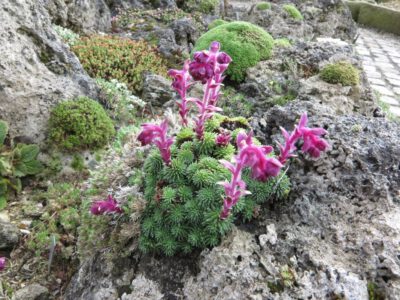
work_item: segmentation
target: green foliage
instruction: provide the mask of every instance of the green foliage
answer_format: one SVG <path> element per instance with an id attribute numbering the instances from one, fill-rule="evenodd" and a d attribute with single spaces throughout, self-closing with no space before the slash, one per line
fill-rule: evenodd
<path id="1" fill-rule="evenodd" d="M 138 92 L 142 89 L 143 72 L 147 71 L 161 75 L 166 75 L 166 71 L 165 63 L 158 53 L 156 48 L 148 45 L 145 41 L 134 41 L 129 39 L 109 36 L 98 36 L 94 36 L 82 38 L 71 48 L 79 58 L 81 63 L 90 76 L 94 78 L 101 78 L 107 80 L 115 79 L 126 84 L 130 90 Z"/>
<path id="2" fill-rule="evenodd" d="M 212 41 L 217 41 L 221 43 L 222 50 L 230 55 L 233 61 L 226 72 L 231 79 L 239 82 L 244 80 L 246 75 L 246 70 L 250 67 L 255 66 L 259 61 L 268 59 L 271 55 L 273 44 L 273 38 L 262 28 L 247 22 L 237 21 L 218 26 L 210 30 L 201 36 L 197 41 L 193 50 L 193 52 L 207 49 Z"/>
<path id="3" fill-rule="evenodd" d="M 52 141 L 57 146 L 63 151 L 71 151 L 87 149 L 98 149 L 106 145 L 115 134 L 114 126 L 112 122 L 101 105 L 95 101 L 86 97 L 80 97 L 75 100 L 65 101 L 58 104 L 51 113 L 49 124 L 50 130 L 49 136 Z"/>
<path id="4" fill-rule="evenodd" d="M 299 10 L 293 5 L 289 4 L 285 5 L 283 5 L 283 9 L 288 13 L 290 17 L 296 20 L 303 20 L 303 17 Z"/>
<path id="5" fill-rule="evenodd" d="M 271 9 L 271 4 L 268 2 L 260 2 L 256 5 L 256 9 L 260 11 L 262 11 L 266 10 Z"/>
<path id="6" fill-rule="evenodd" d="M 80 38 L 79 34 L 77 34 L 71 30 L 67 28 L 62 27 L 57 25 L 53 25 L 53 28 L 57 34 L 63 41 L 65 43 L 70 46 L 74 46 L 79 39 Z"/>
<path id="7" fill-rule="evenodd" d="M 116 120 L 120 123 L 127 124 L 131 122 L 135 119 L 136 115 L 138 109 L 144 107 L 146 103 L 142 100 L 134 95 L 130 92 L 125 84 L 113 79 L 109 81 L 100 78 L 96 79 L 96 83 L 100 86 L 103 100 L 104 100 L 106 108 L 108 109 L 112 118 Z"/>
<path id="8" fill-rule="evenodd" d="M 32 231 L 27 242 L 27 248 L 38 256 L 45 255 L 47 259 L 52 237 L 55 238 L 58 255 L 56 255 L 56 259 L 66 260 L 65 263 L 72 259 L 74 255 L 76 241 L 78 236 L 77 231 L 80 221 L 80 213 L 79 209 L 81 201 L 81 193 L 79 189 L 68 183 L 61 183 L 49 187 L 46 192 L 40 192 L 34 195 L 32 200 L 38 202 L 46 204 L 43 212 L 40 218 L 32 223 Z"/>
<path id="9" fill-rule="evenodd" d="M 202 13 L 209 14 L 213 13 L 218 5 L 219 4 L 219 0 L 187 0 L 185 1 L 184 2 L 184 8 L 185 10 L 190 12 L 194 11 L 198 11 Z"/>
<path id="10" fill-rule="evenodd" d="M 208 25 L 208 30 L 210 30 L 218 26 L 223 25 L 228 23 L 228 22 L 222 19 L 217 19 L 213 21 Z"/>
<path id="11" fill-rule="evenodd" d="M 218 160 L 222 158 L 230 160 L 237 151 L 233 143 L 226 146 L 220 146 L 216 144 L 215 139 L 221 128 L 233 130 L 248 126 L 246 118 L 231 118 L 216 114 L 206 125 L 207 130 L 202 141 L 198 140 L 190 130 L 185 128 L 178 133 L 176 141 L 172 148 L 171 164 L 167 166 L 163 163 L 159 151 L 153 150 L 146 160 L 144 165 L 145 197 L 147 204 L 143 213 L 141 224 L 141 233 L 139 241 L 139 249 L 145 253 L 155 252 L 170 256 L 180 252 L 189 253 L 195 249 L 200 249 L 217 245 L 221 239 L 230 229 L 236 219 L 246 221 L 253 218 L 258 207 L 271 197 L 281 199 L 287 196 L 289 189 L 289 182 L 287 177 L 282 175 L 275 179 L 265 182 L 252 180 L 248 170 L 242 175 L 252 194 L 243 199 L 235 206 L 232 216 L 223 221 L 219 217 L 221 211 L 224 194 L 224 189 L 216 183 L 230 179 L 231 174 Z"/>
<path id="12" fill-rule="evenodd" d="M 286 38 L 279 38 L 281 39 L 276 39 L 274 40 L 274 44 L 276 47 L 280 47 L 285 48 L 291 47 L 291 42 Z"/>
<path id="13" fill-rule="evenodd" d="M 238 92 L 233 88 L 229 87 L 225 87 L 223 91 L 223 95 L 219 98 L 218 106 L 222 108 L 224 112 L 224 114 L 230 117 L 235 117 L 240 111 L 241 116 L 246 117 L 250 117 L 253 111 L 253 104 L 248 100 L 244 94 Z"/>
<path id="14" fill-rule="evenodd" d="M 273 99 L 273 104 L 276 105 L 283 106 L 295 99 L 296 99 L 297 95 L 293 92 L 288 92 L 287 94 L 277 97 Z"/>
<path id="15" fill-rule="evenodd" d="M 323 68 L 320 74 L 321 79 L 329 83 L 333 84 L 337 84 L 339 83 L 345 86 L 352 85 L 357 85 L 359 82 L 359 71 L 352 65 L 348 62 L 344 61 L 340 61 L 335 63 L 329 64 Z"/>
<path id="16" fill-rule="evenodd" d="M 18 144 L 14 146 L 11 141 L 11 146 L 3 145 L 8 132 L 8 124 L 0 119 L 0 195 L 0 210 L 5 207 L 8 193 L 12 190 L 18 192 L 22 189 L 21 178 L 30 175 L 35 175 L 41 172 L 43 168 L 42 164 L 37 159 L 39 152 L 39 147 L 35 145 Z"/>
<path id="17" fill-rule="evenodd" d="M 78 154 L 74 154 L 71 163 L 71 167 L 76 171 L 81 172 L 85 169 L 85 165 L 84 160 L 82 156 Z"/>

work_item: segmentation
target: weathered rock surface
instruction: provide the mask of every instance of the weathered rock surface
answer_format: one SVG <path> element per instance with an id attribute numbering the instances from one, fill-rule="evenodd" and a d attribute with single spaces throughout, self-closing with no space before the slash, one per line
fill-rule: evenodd
<path id="1" fill-rule="evenodd" d="M 15 292 L 14 296 L 13 296 L 12 300 L 45 300 L 50 299 L 48 289 L 38 284 L 33 284 L 25 287 Z"/>
<path id="2" fill-rule="evenodd" d="M 97 90 L 93 82 L 83 70 L 78 60 L 58 38 L 52 28 L 49 16 L 45 8 L 45 2 L 41 0 L 37 1 L 15 0 L 17 1 L 1 1 L 0 6 L 0 53 L 2 54 L 0 62 L 0 119 L 4 119 L 10 124 L 10 133 L 12 137 L 20 136 L 33 142 L 40 142 L 45 138 L 47 122 L 51 108 L 60 101 L 82 95 L 97 96 Z"/>
<path id="3" fill-rule="evenodd" d="M 97 31 L 101 31 L 105 32 L 110 30 L 111 26 L 111 12 L 104 0 L 91 1 L 91 0 L 76 1 L 60 0 L 44 0 L 49 13 L 52 19 L 52 22 L 63 27 L 66 27 L 78 32 L 93 33 Z"/>
<path id="4" fill-rule="evenodd" d="M 365 115 L 372 115 L 376 105 L 373 94 L 363 72 L 360 72 L 360 84 L 356 86 L 344 86 L 327 83 L 320 79 L 318 74 L 326 64 L 344 60 L 351 63 L 362 70 L 362 66 L 357 56 L 353 55 L 352 46 L 346 42 L 335 39 L 318 38 L 316 42 L 299 42 L 289 48 L 278 48 L 270 60 L 260 62 L 255 67 L 248 69 L 246 81 L 242 83 L 240 89 L 257 108 L 264 108 L 272 106 L 281 99 L 289 95 L 295 98 L 322 104 L 334 108 L 336 113 L 341 114 L 361 113 Z"/>
<path id="5" fill-rule="evenodd" d="M 283 37 L 293 39 L 304 39 L 311 40 L 317 37 L 328 37 L 339 38 L 343 40 L 353 40 L 357 31 L 355 23 L 352 19 L 350 11 L 342 1 L 309 0 L 307 1 L 290 1 L 290 3 L 295 5 L 302 14 L 304 19 L 302 21 L 293 19 L 289 15 L 282 7 L 288 1 L 273 1 L 271 4 L 271 9 L 263 10 L 257 10 L 254 2 L 244 1 L 234 1 L 243 3 L 240 6 L 230 5 L 228 9 L 228 17 L 234 20 L 240 20 L 249 21 L 258 25 L 264 28 L 275 38 Z"/>
<path id="6" fill-rule="evenodd" d="M 98 293 L 106 287 L 115 291 L 126 287 L 126 281 L 131 282 L 125 297 L 140 297 L 144 291 L 156 298 L 164 295 L 162 299 L 239 299 L 328 299 L 336 298 L 353 299 L 368 299 L 368 286 L 376 286 L 374 292 L 388 299 L 397 299 L 400 295 L 400 268 L 399 251 L 400 227 L 397 221 L 400 217 L 400 147 L 399 124 L 389 122 L 383 118 L 374 118 L 357 115 L 336 115 L 334 108 L 311 101 L 297 100 L 284 107 L 277 106 L 255 115 L 252 122 L 258 136 L 262 142 L 275 145 L 276 140 L 281 141 L 279 125 L 291 130 L 303 111 L 309 112 L 310 126 L 322 126 L 328 130 L 331 149 L 317 161 L 304 157 L 292 160 L 288 173 L 292 184 L 292 191 L 285 203 L 268 203 L 259 218 L 250 225 L 244 225 L 232 231 L 219 246 L 211 250 L 204 250 L 199 259 L 195 256 L 186 260 L 181 257 L 163 258 L 143 255 L 138 259 L 128 259 L 123 266 L 110 262 L 120 272 L 104 271 L 100 261 L 92 261 L 85 264 L 76 275 L 67 292 L 69 299 L 89 299 L 90 294 L 101 298 Z M 135 270 L 127 276 L 124 270 Z"/>
<path id="7" fill-rule="evenodd" d="M 16 225 L 13 224 L 8 222 L 0 221 L 0 249 L 11 249 L 18 244 L 19 238 L 19 231 Z"/>
<path id="8" fill-rule="evenodd" d="M 171 87 L 171 81 L 170 81 L 162 76 L 154 74 L 148 73 L 144 75 L 143 89 L 142 94 L 142 99 L 153 106 L 160 107 L 165 103 L 170 100 L 174 98 L 175 94 Z"/>
<path id="9" fill-rule="evenodd" d="M 309 102 L 305 103 L 297 101 L 286 107 L 275 107 L 256 120 L 254 125 L 263 124 L 256 133 L 268 143 L 279 138 L 279 124 L 290 129 L 303 111 L 310 111 L 310 124 L 327 128 L 332 149 L 319 160 L 299 159 L 294 160 L 289 170 L 292 186 L 289 202 L 271 204 L 265 214 L 261 217 L 256 229 L 250 227 L 250 232 L 236 231 L 219 246 L 203 254 L 200 273 L 185 284 L 185 297 L 200 299 L 286 299 L 330 299 L 337 297 L 348 299 L 368 299 L 367 283 L 377 284 L 376 292 L 389 299 L 400 298 L 400 269 L 399 250 L 400 226 L 395 220 L 400 219 L 400 151 L 398 130 L 400 126 L 381 118 L 370 119 L 358 116 L 335 116 L 332 110 Z M 271 231 L 270 224 L 274 224 L 278 238 L 275 244 L 270 242 L 267 247 L 260 247 L 255 237 L 267 234 Z"/>

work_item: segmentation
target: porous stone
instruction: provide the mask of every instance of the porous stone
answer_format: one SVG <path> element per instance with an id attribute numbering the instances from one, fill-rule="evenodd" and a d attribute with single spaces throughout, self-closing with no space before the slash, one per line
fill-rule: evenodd
<path id="1" fill-rule="evenodd" d="M 169 101 L 174 98 L 175 94 L 171 87 L 171 82 L 162 76 L 154 74 L 148 73 L 144 75 L 143 91 L 142 94 L 142 99 L 152 105 L 157 107 L 161 107 L 165 103 Z"/>
<path id="2" fill-rule="evenodd" d="M 11 249 L 18 244 L 19 238 L 19 231 L 16 225 L 13 224 L 8 222 L 0 221 L 0 249 Z"/>
<path id="3" fill-rule="evenodd" d="M 38 284 L 33 284 L 25 287 L 15 292 L 14 297 L 13 295 L 12 300 L 46 300 L 50 299 L 50 297 L 48 289 Z"/>
<path id="4" fill-rule="evenodd" d="M 0 50 L 2 57 L 0 64 L 0 119 L 4 119 L 10 124 L 10 137 L 17 137 L 32 142 L 42 142 L 46 136 L 47 121 L 51 110 L 54 105 L 63 100 L 73 98 L 79 95 L 86 95 L 97 98 L 97 89 L 94 83 L 83 70 L 78 60 L 59 39 L 54 31 L 43 0 L 17 0 L 15 1 L 1 1 L 0 6 Z"/>

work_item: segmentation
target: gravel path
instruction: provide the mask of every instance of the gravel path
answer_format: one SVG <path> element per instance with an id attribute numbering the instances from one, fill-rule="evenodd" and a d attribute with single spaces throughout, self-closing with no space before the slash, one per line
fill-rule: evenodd
<path id="1" fill-rule="evenodd" d="M 356 52 L 362 57 L 364 69 L 367 75 L 369 81 L 373 89 L 381 95 L 380 100 L 389 105 L 389 111 L 394 115 L 400 117 L 400 37 L 398 36 L 382 33 L 371 29 L 359 28 L 360 35 L 356 44 Z"/>

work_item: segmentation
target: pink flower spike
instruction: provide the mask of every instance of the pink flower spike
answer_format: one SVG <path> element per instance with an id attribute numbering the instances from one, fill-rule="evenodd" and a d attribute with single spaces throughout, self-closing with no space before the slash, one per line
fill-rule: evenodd
<path id="1" fill-rule="evenodd" d="M 187 127 L 188 123 L 187 116 L 189 110 L 187 107 L 187 92 L 192 83 L 191 82 L 192 79 L 189 73 L 189 67 L 190 61 L 186 59 L 184 66 L 182 70 L 169 70 L 168 75 L 174 78 L 172 86 L 178 93 L 181 98 L 181 102 L 177 102 L 179 109 L 179 113 L 182 119 L 182 124 Z"/>
<path id="2" fill-rule="evenodd" d="M 4 257 L 0 257 L 0 271 L 4 270 L 6 265 L 6 258 Z"/>
<path id="3" fill-rule="evenodd" d="M 173 143 L 173 139 L 171 137 L 167 137 L 168 125 L 167 120 L 164 120 L 160 125 L 150 124 L 147 123 L 142 125 L 142 132 L 139 134 L 138 139 L 141 142 L 142 146 L 147 145 L 152 143 L 156 145 L 159 149 L 163 160 L 166 164 L 169 164 L 171 160 L 171 155 L 170 148 Z"/>
<path id="4" fill-rule="evenodd" d="M 122 209 L 118 207 L 118 204 L 116 200 L 110 195 L 109 195 L 107 199 L 108 200 L 97 201 L 93 202 L 90 211 L 93 215 L 100 215 L 116 213 L 122 213 Z"/>

